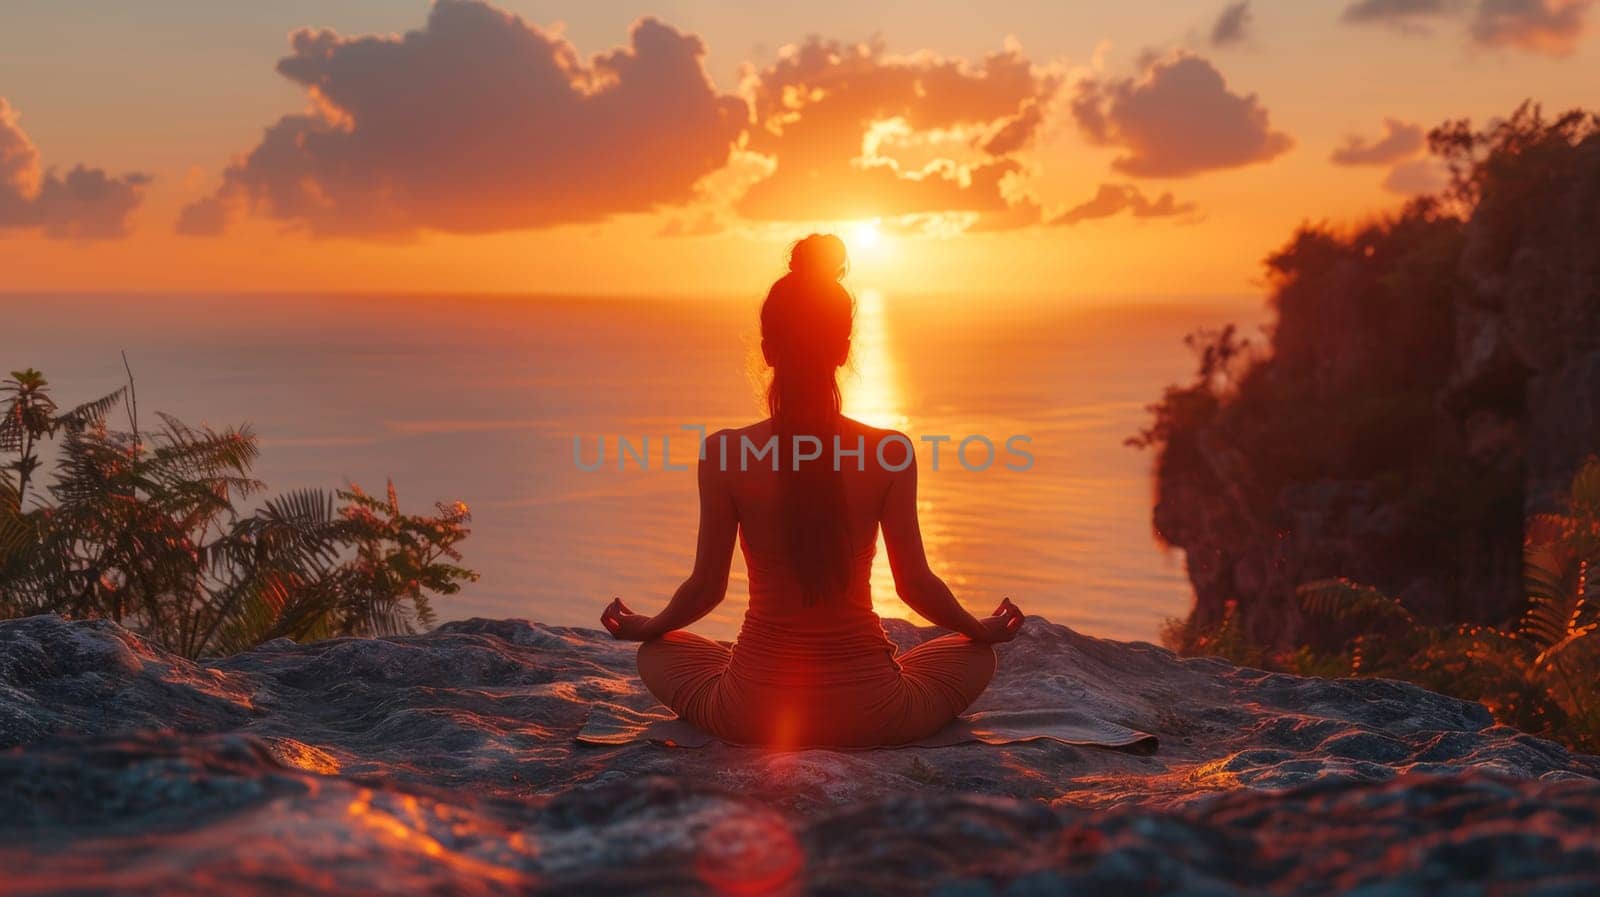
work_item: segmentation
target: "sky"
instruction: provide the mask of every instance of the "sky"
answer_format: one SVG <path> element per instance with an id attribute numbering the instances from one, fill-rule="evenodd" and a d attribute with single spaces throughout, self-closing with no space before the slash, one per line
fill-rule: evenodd
<path id="1" fill-rule="evenodd" d="M 366 0 L 154 0 L 136 5 L 64 0 L 6 0 L 0 17 L 0 291 L 235 292 L 423 292 L 746 296 L 779 270 L 784 245 L 814 229 L 848 236 L 857 284 L 977 297 L 1234 296 L 1258 291 L 1262 259 L 1304 222 L 1360 222 L 1440 185 L 1440 171 L 1426 156 L 1425 131 L 1448 118 L 1486 122 L 1530 98 L 1553 110 L 1600 107 L 1600 11 L 1595 0 L 1122 0 L 1116 3 L 817 0 L 805 4 Z"/>

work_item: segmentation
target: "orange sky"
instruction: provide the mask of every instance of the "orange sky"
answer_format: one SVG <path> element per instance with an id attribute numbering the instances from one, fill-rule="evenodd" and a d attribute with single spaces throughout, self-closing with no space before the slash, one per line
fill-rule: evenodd
<path id="1" fill-rule="evenodd" d="M 750 294 L 777 270 L 782 245 L 818 226 L 880 237 L 858 240 L 856 284 L 977 295 L 1067 296 L 1250 293 L 1262 258 L 1302 220 L 1349 220 L 1393 207 L 1430 179 L 1417 134 L 1451 116 L 1486 120 L 1530 96 L 1551 108 L 1600 107 L 1600 56 L 1587 0 L 1250 3 L 1131 1 L 1117 4 L 817 3 L 783 9 L 703 2 L 640 4 L 289 2 L 250 6 L 178 0 L 111 12 L 86 0 L 14 0 L 0 14 L 0 290 L 373 290 L 572 293 Z"/>

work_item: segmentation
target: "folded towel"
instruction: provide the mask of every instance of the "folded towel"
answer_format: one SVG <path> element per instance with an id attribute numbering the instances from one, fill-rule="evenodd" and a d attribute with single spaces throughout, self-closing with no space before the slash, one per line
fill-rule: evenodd
<path id="1" fill-rule="evenodd" d="M 1159 747 L 1157 737 L 1070 709 L 990 710 L 959 717 L 940 731 L 917 741 L 885 748 L 934 748 L 977 742 L 998 745 L 1046 739 L 1077 746 L 1101 747 L 1141 755 L 1154 754 Z M 640 711 L 604 702 L 595 704 L 576 741 L 594 745 L 616 745 L 650 743 L 673 748 L 699 748 L 725 742 L 664 711 Z"/>

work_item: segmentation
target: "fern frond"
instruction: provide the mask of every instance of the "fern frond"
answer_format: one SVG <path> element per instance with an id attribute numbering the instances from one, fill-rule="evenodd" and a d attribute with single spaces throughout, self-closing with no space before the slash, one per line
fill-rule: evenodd
<path id="1" fill-rule="evenodd" d="M 1600 519 L 1600 458 L 1590 455 L 1577 473 L 1572 482 L 1570 497 L 1570 508 L 1572 516 L 1592 520 Z"/>
<path id="2" fill-rule="evenodd" d="M 0 509 L 0 569 L 4 569 L 35 545 L 37 540 L 37 531 L 29 516 Z"/>
<path id="3" fill-rule="evenodd" d="M 284 609 L 292 600 L 295 583 L 294 578 L 275 572 L 269 572 L 239 584 L 228 598 L 224 612 L 226 616 L 196 652 L 230 654 L 245 650 L 266 640 L 280 619 Z"/>
<path id="4" fill-rule="evenodd" d="M 55 418 L 55 425 L 70 430 L 80 430 L 93 423 L 104 421 L 112 409 L 122 402 L 126 394 L 127 388 L 121 387 L 111 393 L 94 400 L 79 405 Z"/>
<path id="5" fill-rule="evenodd" d="M 1353 620 L 1394 619 L 1414 626 L 1416 622 L 1413 616 L 1398 599 L 1386 595 L 1377 589 L 1339 577 L 1307 582 L 1297 587 L 1296 592 L 1305 610 L 1309 613 L 1341 620 Z"/>
<path id="6" fill-rule="evenodd" d="M 1535 657 L 1531 667 L 1534 672 L 1538 672 L 1547 664 L 1555 662 L 1564 654 L 1591 637 L 1600 629 L 1600 625 L 1593 622 L 1568 628 L 1561 638 L 1539 652 Z"/>
<path id="7" fill-rule="evenodd" d="M 1529 598 L 1557 602 L 1565 601 L 1577 588 L 1577 566 L 1569 555 L 1561 550 L 1553 543 L 1531 544 L 1524 549 L 1523 562 L 1524 590 Z"/>

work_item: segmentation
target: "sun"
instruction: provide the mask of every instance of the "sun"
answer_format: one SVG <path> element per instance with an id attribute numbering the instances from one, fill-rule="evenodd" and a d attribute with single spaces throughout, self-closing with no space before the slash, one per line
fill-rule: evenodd
<path id="1" fill-rule="evenodd" d="M 850 229 L 846 238 L 847 245 L 853 255 L 866 256 L 871 255 L 881 244 L 883 237 L 877 220 L 861 221 Z"/>

